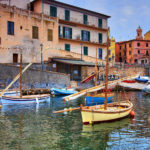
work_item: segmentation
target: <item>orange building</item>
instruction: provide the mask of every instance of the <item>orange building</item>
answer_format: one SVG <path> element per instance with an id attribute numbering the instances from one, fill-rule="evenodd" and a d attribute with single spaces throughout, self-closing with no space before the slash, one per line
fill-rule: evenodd
<path id="1" fill-rule="evenodd" d="M 149 64 L 150 50 L 150 40 L 144 40 L 142 34 L 142 29 L 139 27 L 137 30 L 137 34 L 136 39 L 131 40 L 127 41 L 117 42 L 116 45 L 116 62 L 131 64 Z"/>
<path id="2" fill-rule="evenodd" d="M 33 58 L 37 58 L 34 61 L 37 63 L 41 62 L 41 55 L 40 57 L 41 49 L 41 44 L 43 45 L 43 49 L 47 47 L 51 47 L 51 48 L 56 47 L 54 46 L 58 44 L 58 18 L 51 17 L 46 15 L 40 14 L 27 10 L 13 6 L 6 5 L 4 4 L 0 4 L 0 63 L 15 63 L 19 62 L 19 58 L 21 51 L 23 55 L 23 62 L 26 63 L 33 61 Z M 51 55 L 52 54 L 51 49 L 49 49 L 44 53 L 43 54 L 43 60 L 48 60 L 48 59 Z"/>

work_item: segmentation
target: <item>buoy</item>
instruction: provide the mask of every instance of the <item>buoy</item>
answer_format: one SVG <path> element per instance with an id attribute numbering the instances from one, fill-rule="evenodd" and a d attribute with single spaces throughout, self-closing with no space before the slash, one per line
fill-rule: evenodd
<path id="1" fill-rule="evenodd" d="M 132 119 L 133 118 L 135 117 L 135 112 L 134 111 L 130 111 L 130 115 Z"/>
<path id="2" fill-rule="evenodd" d="M 2 105 L 0 105 L 0 108 L 2 108 Z"/>

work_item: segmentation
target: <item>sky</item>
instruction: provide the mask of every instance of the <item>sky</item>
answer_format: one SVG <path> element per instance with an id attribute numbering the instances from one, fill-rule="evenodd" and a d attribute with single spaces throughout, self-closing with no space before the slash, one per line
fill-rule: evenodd
<path id="1" fill-rule="evenodd" d="M 67 3 L 79 7 L 87 9 L 111 16 L 110 20 L 109 18 L 108 20 L 108 24 L 110 28 L 111 34 L 110 36 L 112 36 L 117 39 L 115 40 L 117 41 L 122 41 L 126 40 L 135 39 L 136 35 L 136 29 L 140 26 L 143 30 L 143 37 L 145 33 L 150 30 L 150 0 L 56 0 L 65 3 Z"/>

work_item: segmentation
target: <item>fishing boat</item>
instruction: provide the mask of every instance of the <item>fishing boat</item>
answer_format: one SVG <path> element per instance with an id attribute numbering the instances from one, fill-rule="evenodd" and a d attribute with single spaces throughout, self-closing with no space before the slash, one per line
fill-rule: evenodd
<path id="1" fill-rule="evenodd" d="M 70 89 L 64 88 L 60 88 L 62 89 L 56 88 L 51 88 L 50 92 L 51 90 L 51 94 L 52 93 L 56 95 L 68 95 L 73 94 L 78 92 L 73 89 L 69 88 Z"/>
<path id="2" fill-rule="evenodd" d="M 32 103 L 36 103 L 45 102 L 49 100 L 50 100 L 50 94 L 46 94 L 30 95 L 22 95 L 22 52 L 20 55 L 20 92 L 19 90 L 20 94 L 21 95 L 6 95 L 2 96 L 1 102 L 3 103 L 1 104 L 21 104 Z"/>
<path id="3" fill-rule="evenodd" d="M 148 83 L 147 82 L 149 81 L 149 77 L 145 76 L 140 76 L 134 79 L 138 82 Z"/>
<path id="4" fill-rule="evenodd" d="M 105 87 L 105 98 L 104 105 L 89 106 L 85 106 L 81 108 L 81 110 L 82 120 L 83 124 L 91 124 L 95 123 L 106 122 L 118 120 L 123 118 L 129 115 L 132 109 L 133 105 L 129 100 L 124 102 L 113 102 L 109 104 L 107 102 L 107 98 L 108 92 L 107 94 L 108 86 L 108 74 L 109 60 L 108 62 L 109 54 L 109 38 L 107 35 L 107 48 L 106 65 L 106 70 Z"/>
<path id="5" fill-rule="evenodd" d="M 105 93 L 99 93 L 101 94 L 91 95 L 90 94 L 85 97 L 85 100 L 86 106 L 91 106 L 100 104 L 104 104 L 105 98 Z M 107 97 L 107 102 L 110 103 L 111 103 L 114 95 L 113 93 L 109 93 Z"/>

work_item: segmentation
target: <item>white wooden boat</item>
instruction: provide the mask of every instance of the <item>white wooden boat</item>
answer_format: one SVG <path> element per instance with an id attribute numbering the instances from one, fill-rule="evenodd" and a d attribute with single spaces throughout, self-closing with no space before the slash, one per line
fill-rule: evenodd
<path id="1" fill-rule="evenodd" d="M 50 95 L 48 94 L 44 94 L 40 95 L 26 95 L 21 97 L 19 96 L 2 96 L 1 102 L 3 103 L 1 104 L 23 104 L 34 103 L 38 103 L 50 101 Z"/>
<path id="2" fill-rule="evenodd" d="M 118 103 L 116 102 L 108 104 L 107 103 L 107 108 L 105 111 L 104 106 L 105 105 L 98 105 L 89 107 L 87 106 L 86 108 L 86 106 L 81 109 L 82 119 L 83 124 L 99 123 L 104 122 L 108 122 L 112 121 L 119 120 L 129 115 L 132 109 L 133 105 L 132 103 L 128 101 L 129 102 L 122 102 Z"/>

